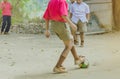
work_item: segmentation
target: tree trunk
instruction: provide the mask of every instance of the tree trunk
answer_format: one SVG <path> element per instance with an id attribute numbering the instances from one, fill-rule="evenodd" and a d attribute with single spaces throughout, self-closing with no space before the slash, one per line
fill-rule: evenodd
<path id="1" fill-rule="evenodd" d="M 119 30 L 120 30 L 120 0 L 112 0 L 113 4 L 113 12 L 114 22 L 115 26 L 112 28 Z"/>

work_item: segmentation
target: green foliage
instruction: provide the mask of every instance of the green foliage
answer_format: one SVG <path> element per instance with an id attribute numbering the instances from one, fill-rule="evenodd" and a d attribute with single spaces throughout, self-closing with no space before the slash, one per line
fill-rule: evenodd
<path id="1" fill-rule="evenodd" d="M 38 23 L 39 24 L 42 20 L 38 17 L 35 18 L 35 17 L 31 19 L 30 18 L 29 23 Z"/>
<path id="2" fill-rule="evenodd" d="M 23 19 L 27 18 L 28 17 L 23 17 L 24 12 L 23 9 L 23 8 L 25 5 L 29 0 L 11 0 L 13 8 L 12 13 L 13 17 L 12 15 L 12 23 L 15 24 L 13 23 L 18 23 L 24 21 Z"/>
<path id="3" fill-rule="evenodd" d="M 10 0 L 11 3 L 12 1 L 13 8 L 13 12 L 12 10 L 13 15 L 12 19 L 13 25 L 14 23 L 23 22 L 27 22 L 25 21 L 29 22 L 30 19 L 30 21 L 34 19 L 35 21 L 37 17 L 38 18 L 41 18 L 45 9 L 47 4 L 49 0 Z"/>
<path id="4" fill-rule="evenodd" d="M 12 15 L 12 24 L 25 22 L 29 22 L 35 20 L 35 23 L 37 19 L 38 21 L 42 20 L 42 17 L 47 5 L 49 0 L 9 0 L 7 1 L 11 2 L 12 6 L 13 6 Z"/>

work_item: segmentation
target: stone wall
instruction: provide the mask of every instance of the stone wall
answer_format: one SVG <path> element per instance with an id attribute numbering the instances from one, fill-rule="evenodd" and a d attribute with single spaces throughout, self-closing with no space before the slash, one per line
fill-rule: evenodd
<path id="1" fill-rule="evenodd" d="M 38 23 L 40 24 L 36 23 L 28 23 L 24 24 L 26 23 L 20 23 L 22 24 L 18 24 L 12 25 L 10 31 L 14 33 L 19 33 L 32 34 L 37 34 L 45 32 L 44 31 L 44 23 Z"/>

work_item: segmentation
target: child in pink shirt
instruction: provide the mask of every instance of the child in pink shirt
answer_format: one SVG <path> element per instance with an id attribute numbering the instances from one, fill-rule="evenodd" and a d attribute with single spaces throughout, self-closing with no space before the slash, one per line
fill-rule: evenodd
<path id="1" fill-rule="evenodd" d="M 2 0 L 4 1 L 0 4 L 0 9 L 2 10 L 2 14 L 3 18 L 2 16 L 3 20 L 2 19 L 3 22 L 2 23 L 1 34 L 8 34 L 11 24 L 11 13 L 12 7 L 10 3 L 6 0 Z"/>
<path id="2" fill-rule="evenodd" d="M 53 70 L 54 72 L 59 73 L 63 73 L 68 71 L 62 66 L 62 65 L 67 56 L 70 51 L 71 51 L 74 58 L 75 62 L 76 65 L 80 65 L 84 60 L 84 57 L 82 56 L 78 56 L 74 45 L 73 38 L 72 34 L 71 33 L 70 28 L 71 27 L 73 31 L 76 31 L 77 27 L 76 29 L 76 25 L 73 24 L 68 17 L 68 6 L 66 2 L 66 0 L 50 0 L 49 2 L 46 10 L 43 17 L 45 19 L 46 25 L 46 30 L 45 34 L 47 38 L 48 37 L 50 36 L 49 27 L 49 23 L 51 20 L 51 27 L 52 29 L 58 36 L 63 42 L 65 47 L 56 65 Z M 71 26 L 70 27 L 68 26 L 67 27 L 65 23 L 67 23 Z"/>
<path id="3" fill-rule="evenodd" d="M 65 2 L 65 0 L 60 0 L 60 1 L 57 1 L 57 0 L 50 0 L 50 2 L 44 15 L 44 18 L 49 20 L 50 19 L 50 20 L 60 21 L 60 22 L 65 22 L 65 20 L 61 17 L 62 15 L 68 16 L 68 11 L 67 10 L 68 10 L 68 6 L 67 3 Z M 60 5 L 61 7 L 59 8 L 59 6 L 58 5 Z M 59 2 L 61 2 L 61 6 Z M 55 5 L 53 5 L 55 3 Z M 59 10 L 60 9 L 60 10 Z M 50 10 L 50 11 L 49 10 Z"/>

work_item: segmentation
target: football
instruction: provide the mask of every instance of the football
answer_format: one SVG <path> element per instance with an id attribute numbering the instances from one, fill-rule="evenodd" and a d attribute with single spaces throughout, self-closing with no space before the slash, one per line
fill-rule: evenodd
<path id="1" fill-rule="evenodd" d="M 89 66 L 89 62 L 86 58 L 85 61 L 78 66 L 81 68 L 88 68 Z"/>

